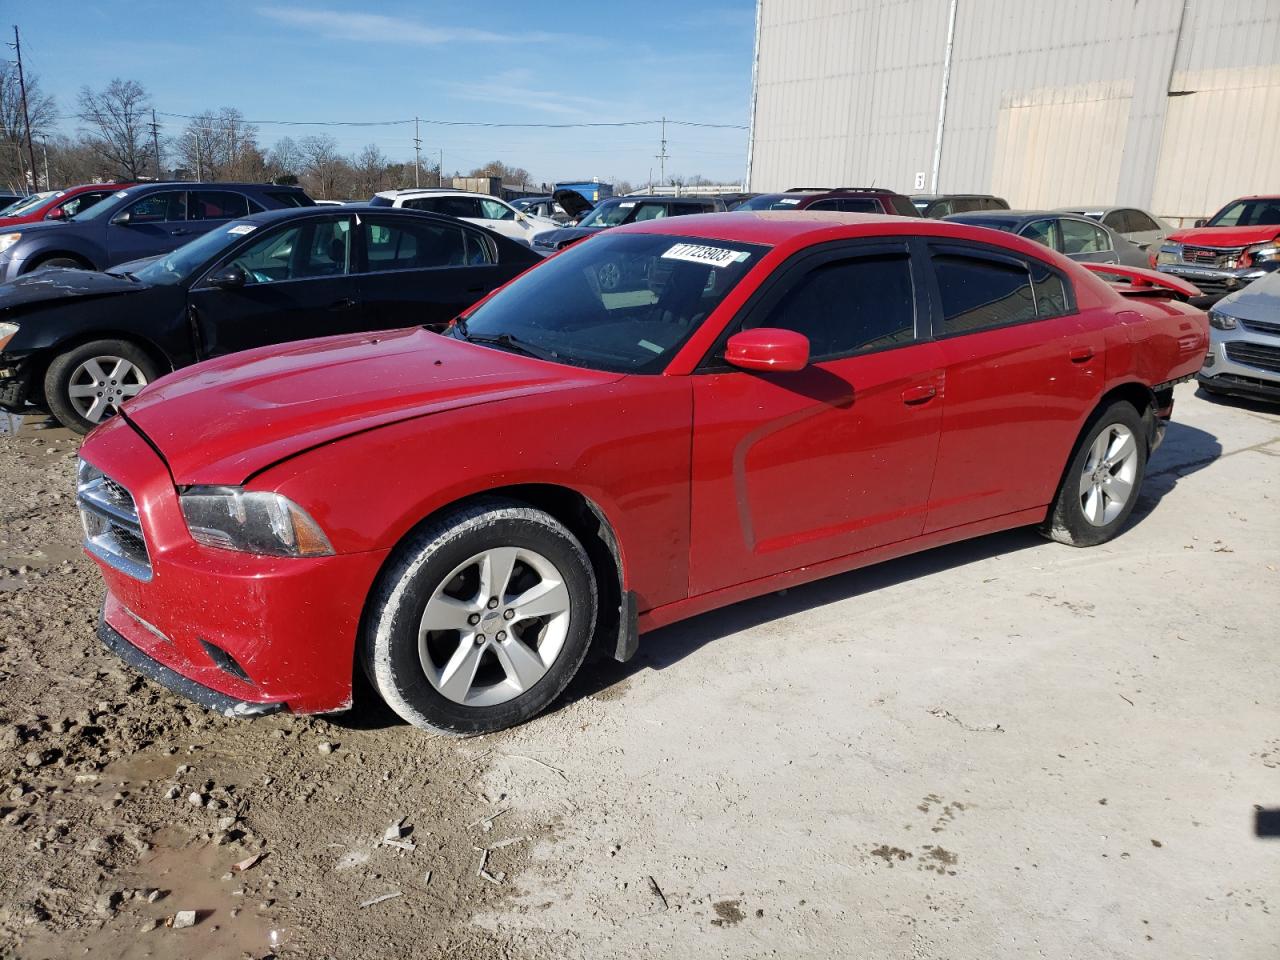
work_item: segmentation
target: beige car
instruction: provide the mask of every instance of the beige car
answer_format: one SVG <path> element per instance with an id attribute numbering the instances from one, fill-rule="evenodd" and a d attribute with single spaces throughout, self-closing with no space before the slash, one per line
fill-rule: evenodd
<path id="1" fill-rule="evenodd" d="M 1083 216 L 1100 222 L 1116 234 L 1145 250 L 1154 245 L 1157 249 L 1173 228 L 1162 220 L 1140 209 L 1131 207 L 1109 207 L 1097 205 L 1059 208 L 1061 211 Z"/>

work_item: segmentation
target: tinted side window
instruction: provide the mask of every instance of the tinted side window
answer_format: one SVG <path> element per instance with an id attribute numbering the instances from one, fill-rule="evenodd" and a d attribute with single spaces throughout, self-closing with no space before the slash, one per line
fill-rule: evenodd
<path id="1" fill-rule="evenodd" d="M 1067 255 L 1092 253 L 1109 251 L 1112 247 L 1109 235 L 1101 229 L 1084 221 L 1065 218 L 1058 222 L 1062 237 L 1062 252 Z"/>
<path id="2" fill-rule="evenodd" d="M 502 220 L 507 220 L 514 219 L 514 211 L 506 205 L 495 200 L 482 199 L 478 201 L 482 211 L 482 215 L 485 219 Z"/>
<path id="3" fill-rule="evenodd" d="M 343 218 L 335 220 L 307 221 L 264 236 L 237 255 L 232 263 L 244 270 L 249 285 L 313 278 L 343 276 L 350 270 L 350 220 Z"/>
<path id="4" fill-rule="evenodd" d="M 488 264 L 493 260 L 489 245 L 480 237 L 461 227 L 445 223 L 438 224 L 387 218 L 361 218 L 369 272 Z"/>
<path id="5" fill-rule="evenodd" d="M 1104 225 L 1118 232 L 1126 232 L 1132 229 L 1128 224 L 1127 211 L 1120 210 L 1108 212 L 1101 220 Z"/>
<path id="6" fill-rule="evenodd" d="M 807 208 L 811 210 L 836 210 L 845 212 L 880 213 L 881 209 L 879 202 L 872 199 L 833 198 L 816 201 Z"/>
<path id="7" fill-rule="evenodd" d="M 1033 260 L 1029 264 L 1037 314 L 1040 319 L 1062 316 L 1073 311 L 1066 284 L 1062 277 L 1046 265 Z"/>
<path id="8" fill-rule="evenodd" d="M 1128 215 L 1129 224 L 1126 229 L 1131 232 L 1154 231 L 1158 231 L 1162 228 L 1155 221 L 1144 212 L 1137 210 L 1129 210 Z"/>
<path id="9" fill-rule="evenodd" d="M 315 203 L 304 193 L 300 191 L 268 191 L 264 194 L 282 207 L 292 207 L 311 206 Z"/>
<path id="10" fill-rule="evenodd" d="M 808 272 L 756 326 L 780 327 L 801 333 L 809 339 L 811 355 L 815 360 L 843 356 L 908 343 L 914 339 L 914 296 L 909 257 L 905 253 L 865 256 L 826 263 Z"/>
<path id="11" fill-rule="evenodd" d="M 964 333 L 1037 319 L 1036 304 L 1030 276 L 1027 267 L 1007 262 L 947 253 L 935 253 L 932 258 L 941 298 L 944 335 Z"/>
<path id="12" fill-rule="evenodd" d="M 186 191 L 163 191 L 151 194 L 138 200 L 128 208 L 131 224 L 185 220 Z"/>
<path id="13" fill-rule="evenodd" d="M 1038 220 L 1029 224 L 1020 231 L 1021 236 L 1048 247 L 1053 248 L 1053 222 L 1049 220 Z"/>
<path id="14" fill-rule="evenodd" d="M 89 191 L 77 195 L 60 206 L 68 218 L 88 209 L 109 195 L 114 191 Z"/>
<path id="15" fill-rule="evenodd" d="M 251 212 L 245 195 L 228 191 L 193 191 L 188 201 L 188 220 L 208 220 L 229 219 L 247 216 Z"/>
<path id="16" fill-rule="evenodd" d="M 977 211 L 983 209 L 982 201 L 974 198 L 958 198 L 952 201 L 952 212 L 957 213 L 965 213 Z"/>

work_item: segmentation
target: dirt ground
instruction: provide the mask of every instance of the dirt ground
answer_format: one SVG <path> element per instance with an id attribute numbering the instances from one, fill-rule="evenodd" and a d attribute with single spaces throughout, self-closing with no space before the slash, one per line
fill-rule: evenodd
<path id="1" fill-rule="evenodd" d="M 1280 807 L 1280 482 L 1280 408 L 1204 399 L 1186 385 L 1129 530 L 1108 546 L 1076 551 L 1023 531 L 991 536 L 739 605 L 646 636 L 636 662 L 591 664 L 556 710 L 515 731 L 466 741 L 425 737 L 367 701 L 345 718 L 232 721 L 210 715 L 131 673 L 99 648 L 93 632 L 102 587 L 93 565 L 81 555 L 73 494 L 75 439 L 29 420 L 0 444 L 0 958 L 361 958 L 906 957 L 910 958 L 1280 957 L 1280 841 L 1254 837 L 1254 806 Z"/>

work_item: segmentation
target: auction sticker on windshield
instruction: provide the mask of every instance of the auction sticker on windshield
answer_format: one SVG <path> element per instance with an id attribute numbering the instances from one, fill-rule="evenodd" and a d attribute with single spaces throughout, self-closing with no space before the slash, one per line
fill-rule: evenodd
<path id="1" fill-rule="evenodd" d="M 228 235 L 244 235 L 250 233 L 256 229 L 256 225 L 248 224 L 243 224 L 230 227 L 227 231 Z"/>
<path id="2" fill-rule="evenodd" d="M 747 260 L 750 252 L 690 243 L 676 243 L 660 256 L 665 259 L 675 259 L 723 268 Z"/>

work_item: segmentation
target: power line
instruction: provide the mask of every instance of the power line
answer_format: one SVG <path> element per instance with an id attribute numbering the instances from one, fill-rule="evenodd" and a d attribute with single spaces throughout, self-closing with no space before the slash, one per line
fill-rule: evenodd
<path id="1" fill-rule="evenodd" d="M 543 123 L 517 122 L 457 121 L 422 118 L 409 118 L 399 120 L 350 121 L 338 120 L 299 120 L 245 119 L 240 122 L 257 125 L 373 127 L 421 124 L 456 127 L 549 129 L 604 128 L 667 125 L 697 128 L 747 130 L 746 125 L 674 120 L 661 118 L 648 120 Z M 157 111 L 160 115 L 172 118 L 206 122 L 210 117 L 161 111 Z M 75 117 L 65 117 L 61 119 L 78 119 Z"/>

